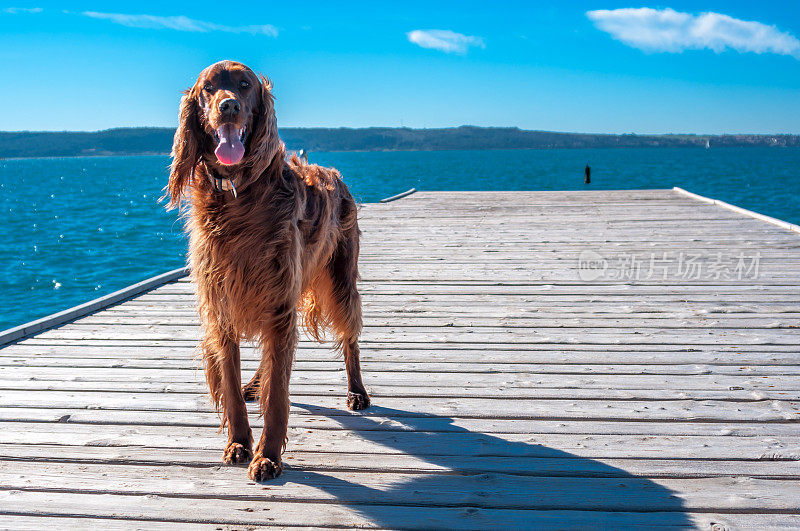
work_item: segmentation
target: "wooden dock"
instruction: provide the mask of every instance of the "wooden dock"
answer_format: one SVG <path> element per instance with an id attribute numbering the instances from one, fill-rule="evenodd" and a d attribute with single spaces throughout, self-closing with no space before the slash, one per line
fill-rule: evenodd
<path id="1" fill-rule="evenodd" d="M 691 526 L 703 529 L 800 527 L 800 236 L 795 227 L 672 190 L 641 191 L 417 193 L 389 203 L 364 205 L 360 215 L 363 238 L 361 268 L 365 318 L 362 349 L 365 382 L 373 397 L 373 407 L 361 413 L 346 411 L 344 363 L 325 347 L 302 340 L 292 376 L 292 409 L 284 476 L 263 485 L 248 481 L 245 468 L 221 465 L 225 436 L 208 399 L 194 348 L 200 331 L 194 311 L 194 286 L 178 272 L 69 313 L 15 331 L 0 355 L 0 528 L 144 528 L 241 529 L 261 526 L 483 529 Z M 256 367 L 256 352 L 246 347 L 243 364 L 246 379 Z M 263 426 L 251 404 L 253 426 Z"/>

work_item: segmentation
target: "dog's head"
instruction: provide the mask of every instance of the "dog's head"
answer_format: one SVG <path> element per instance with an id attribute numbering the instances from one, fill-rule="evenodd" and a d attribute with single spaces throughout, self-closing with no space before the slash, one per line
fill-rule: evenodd
<path id="1" fill-rule="evenodd" d="M 168 189 L 171 207 L 177 206 L 186 188 L 190 184 L 195 167 L 202 159 L 214 172 L 227 177 L 241 176 L 249 172 L 252 178 L 258 178 L 283 148 L 278 135 L 271 84 L 267 78 L 257 75 L 245 65 L 232 61 L 221 61 L 204 69 L 193 86 L 185 92 L 181 102 L 178 128 L 175 135 L 172 153 L 173 158 Z"/>

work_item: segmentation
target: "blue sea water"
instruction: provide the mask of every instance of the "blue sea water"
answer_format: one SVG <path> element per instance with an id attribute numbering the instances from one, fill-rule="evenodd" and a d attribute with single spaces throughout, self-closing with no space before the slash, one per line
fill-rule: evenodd
<path id="1" fill-rule="evenodd" d="M 158 156 L 127 157 L 59 158 L 0 160 L 0 293 L 3 302 L 0 317 L 0 331 L 81 303 L 184 264 L 187 243 L 176 212 L 166 212 L 159 200 L 167 178 L 168 157 Z M 676 148 L 480 151 L 363 152 L 311 153 L 311 162 L 339 168 L 356 198 L 370 203 L 413 187 L 423 190 L 550 190 L 682 188 L 795 223 L 800 223 L 800 148 L 751 148 L 710 149 Z M 592 185 L 583 184 L 584 164 L 592 165 Z"/>

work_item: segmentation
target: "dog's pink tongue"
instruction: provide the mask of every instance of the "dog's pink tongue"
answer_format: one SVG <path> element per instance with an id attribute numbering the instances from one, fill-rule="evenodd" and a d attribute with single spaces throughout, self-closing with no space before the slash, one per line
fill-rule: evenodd
<path id="1" fill-rule="evenodd" d="M 215 151 L 215 155 L 222 164 L 229 165 L 238 163 L 243 157 L 245 149 L 236 128 L 233 124 L 225 124 L 216 130 L 219 139 L 219 143 Z"/>

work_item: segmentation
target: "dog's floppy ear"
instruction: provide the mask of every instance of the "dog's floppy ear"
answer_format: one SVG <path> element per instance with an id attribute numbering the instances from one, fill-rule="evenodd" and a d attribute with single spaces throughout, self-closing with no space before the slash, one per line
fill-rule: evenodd
<path id="1" fill-rule="evenodd" d="M 274 107 L 274 99 L 271 92 L 272 84 L 269 79 L 260 74 L 260 100 L 254 122 L 254 128 L 249 151 L 252 153 L 253 159 L 250 164 L 253 168 L 254 177 L 258 178 L 270 165 L 277 154 L 284 152 L 284 146 L 278 135 L 277 122 Z"/>
<path id="2" fill-rule="evenodd" d="M 199 108 L 194 88 L 186 91 L 181 101 L 178 126 L 175 135 L 171 154 L 173 158 L 170 169 L 170 174 L 167 195 L 169 199 L 168 208 L 179 207 L 185 189 L 192 177 L 195 167 L 199 160 L 200 151 L 199 146 L 202 133 Z"/>

